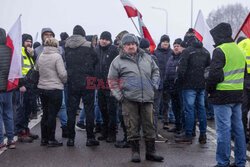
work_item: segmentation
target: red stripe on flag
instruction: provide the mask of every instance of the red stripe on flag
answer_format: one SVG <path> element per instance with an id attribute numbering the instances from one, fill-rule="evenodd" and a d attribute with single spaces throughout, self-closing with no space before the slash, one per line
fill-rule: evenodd
<path id="1" fill-rule="evenodd" d="M 202 35 L 200 35 L 194 28 L 195 35 L 202 43 L 203 39 Z"/>
<path id="2" fill-rule="evenodd" d="M 142 27 L 144 38 L 148 39 L 150 43 L 150 50 L 153 55 L 154 49 L 155 51 L 156 46 L 147 28 L 143 26 Z"/>
<path id="3" fill-rule="evenodd" d="M 246 19 L 243 28 L 242 26 L 242 30 L 247 37 L 250 38 L 250 13 L 249 13 Z"/>
<path id="4" fill-rule="evenodd" d="M 19 83 L 19 79 L 17 78 L 12 81 L 8 80 L 7 87 L 7 91 L 9 91 L 16 88 L 17 87 Z M 12 41 L 10 37 L 9 36 L 8 34 L 7 37 L 6 46 L 10 47 L 12 51 L 11 60 L 12 63 L 13 54 L 14 50 L 14 46 Z"/>
<path id="5" fill-rule="evenodd" d="M 133 7 L 128 6 L 124 6 L 126 12 L 129 18 L 132 17 L 137 17 L 138 16 L 137 11 L 138 13 L 138 10 L 133 8 Z M 139 12 L 140 13 L 140 17 L 142 17 L 141 13 Z"/>

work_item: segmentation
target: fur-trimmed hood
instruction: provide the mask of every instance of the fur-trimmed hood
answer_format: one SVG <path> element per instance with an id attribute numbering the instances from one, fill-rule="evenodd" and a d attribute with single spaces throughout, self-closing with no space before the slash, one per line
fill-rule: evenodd
<path id="1" fill-rule="evenodd" d="M 81 47 L 79 46 L 91 47 L 91 42 L 88 42 L 85 37 L 84 37 L 80 35 L 73 35 L 69 37 L 66 41 L 65 47 L 68 47 L 73 49 L 76 48 Z"/>

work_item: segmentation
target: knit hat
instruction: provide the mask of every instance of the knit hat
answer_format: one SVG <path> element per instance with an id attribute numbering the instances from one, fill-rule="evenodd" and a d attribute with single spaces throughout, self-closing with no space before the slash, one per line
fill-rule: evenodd
<path id="1" fill-rule="evenodd" d="M 140 41 L 140 46 L 138 46 L 142 49 L 149 48 L 150 47 L 150 43 L 148 39 L 144 38 L 143 37 Z"/>
<path id="2" fill-rule="evenodd" d="M 1 45 L 5 45 L 6 43 L 6 33 L 4 29 L 0 28 L 0 43 Z"/>
<path id="3" fill-rule="evenodd" d="M 105 31 L 101 33 L 100 39 L 104 39 L 109 41 L 113 40 L 111 38 L 111 33 L 107 31 Z"/>
<path id="4" fill-rule="evenodd" d="M 185 36 L 195 36 L 195 33 L 193 28 L 188 28 L 190 29 L 186 32 Z"/>
<path id="5" fill-rule="evenodd" d="M 66 40 L 69 36 L 66 32 L 62 32 L 60 35 L 60 37 L 62 41 Z"/>
<path id="6" fill-rule="evenodd" d="M 40 46 L 41 44 L 39 42 L 35 42 L 33 45 L 33 49 L 34 49 Z"/>
<path id="7" fill-rule="evenodd" d="M 139 45 L 139 41 L 137 37 L 133 34 L 129 33 L 128 33 L 124 35 L 121 41 L 121 44 L 124 45 L 128 44 L 129 43 L 134 43 L 138 46 Z"/>
<path id="8" fill-rule="evenodd" d="M 85 37 L 86 34 L 85 33 L 84 28 L 83 30 L 82 26 L 78 25 L 76 25 L 73 30 L 73 35 L 80 35 L 84 37 Z"/>
<path id="9" fill-rule="evenodd" d="M 173 45 L 178 44 L 180 45 L 182 41 L 182 39 L 181 38 L 177 38 L 174 42 Z"/>
<path id="10" fill-rule="evenodd" d="M 31 35 L 27 34 L 23 34 L 22 37 L 22 46 L 24 46 L 24 42 L 28 40 L 31 40 L 31 43 L 33 43 L 33 39 Z"/>
<path id="11" fill-rule="evenodd" d="M 181 47 L 186 48 L 187 46 L 186 47 L 186 42 L 184 41 L 183 40 L 180 44 Z"/>
<path id="12" fill-rule="evenodd" d="M 161 43 L 165 41 L 170 42 L 170 39 L 168 35 L 162 35 L 160 40 L 160 44 Z"/>

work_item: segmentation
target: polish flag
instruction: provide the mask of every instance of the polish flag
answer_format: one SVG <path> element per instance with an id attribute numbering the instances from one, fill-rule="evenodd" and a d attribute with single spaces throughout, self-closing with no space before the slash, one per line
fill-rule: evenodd
<path id="1" fill-rule="evenodd" d="M 140 17 L 139 19 L 139 25 L 141 26 L 140 29 L 142 32 L 141 32 L 144 37 L 145 38 L 149 40 L 150 44 L 150 50 L 153 55 L 153 53 L 156 47 L 155 43 L 152 38 L 149 32 L 142 19 Z"/>
<path id="2" fill-rule="evenodd" d="M 139 12 L 133 4 L 128 0 L 121 0 L 121 4 L 122 3 L 129 18 L 133 17 L 137 17 L 137 15 L 138 17 L 137 12 Z M 141 13 L 140 12 L 140 17 L 142 17 Z"/>
<path id="3" fill-rule="evenodd" d="M 22 72 L 22 56 L 21 52 L 22 48 L 22 41 L 21 22 L 21 14 L 15 23 L 12 27 L 7 35 L 7 41 L 6 45 L 12 49 L 11 63 L 8 77 L 7 90 L 8 91 L 9 91 L 16 88 L 17 87 L 19 82 L 19 78 L 21 78 L 23 77 Z"/>
<path id="4" fill-rule="evenodd" d="M 194 28 L 194 33 L 195 31 L 196 36 L 203 44 L 204 48 L 206 48 L 210 53 L 211 58 L 212 56 L 212 52 L 213 54 L 214 46 L 213 48 L 214 43 L 213 39 L 210 33 L 210 29 L 205 20 L 201 10 L 200 10 L 198 14 Z"/>

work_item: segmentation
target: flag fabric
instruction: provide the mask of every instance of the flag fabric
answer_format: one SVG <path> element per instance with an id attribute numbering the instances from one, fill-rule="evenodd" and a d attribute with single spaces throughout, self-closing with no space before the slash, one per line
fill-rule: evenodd
<path id="1" fill-rule="evenodd" d="M 212 56 L 212 52 L 213 54 L 214 46 L 213 48 L 214 43 L 213 39 L 210 33 L 210 29 L 205 20 L 201 10 L 200 10 L 198 14 L 194 28 L 194 33 L 195 31 L 196 36 L 203 44 L 204 48 L 206 48 L 210 53 L 211 58 Z"/>
<path id="2" fill-rule="evenodd" d="M 250 11 L 247 17 L 241 27 L 236 36 L 234 40 L 236 40 L 238 36 L 241 31 L 249 38 L 250 38 Z"/>
<path id="3" fill-rule="evenodd" d="M 149 40 L 150 44 L 150 49 L 151 53 L 153 53 L 156 47 L 155 43 L 152 38 L 149 32 L 142 19 L 138 17 L 139 19 L 138 18 L 139 21 L 140 29 L 142 32 L 141 33 L 143 37 Z"/>
<path id="4" fill-rule="evenodd" d="M 128 0 L 121 0 L 121 4 L 122 3 L 129 18 L 133 17 L 137 17 L 137 13 L 139 12 L 140 13 L 132 3 Z M 141 17 L 142 17 L 141 13 L 140 16 Z"/>
<path id="5" fill-rule="evenodd" d="M 7 90 L 8 91 L 9 91 L 16 88 L 17 87 L 19 82 L 19 78 L 23 77 L 22 74 L 22 58 L 21 54 L 22 46 L 22 41 L 21 22 L 21 14 L 15 23 L 12 27 L 7 35 L 7 41 L 6 45 L 12 49 L 11 63 L 8 77 Z"/>

